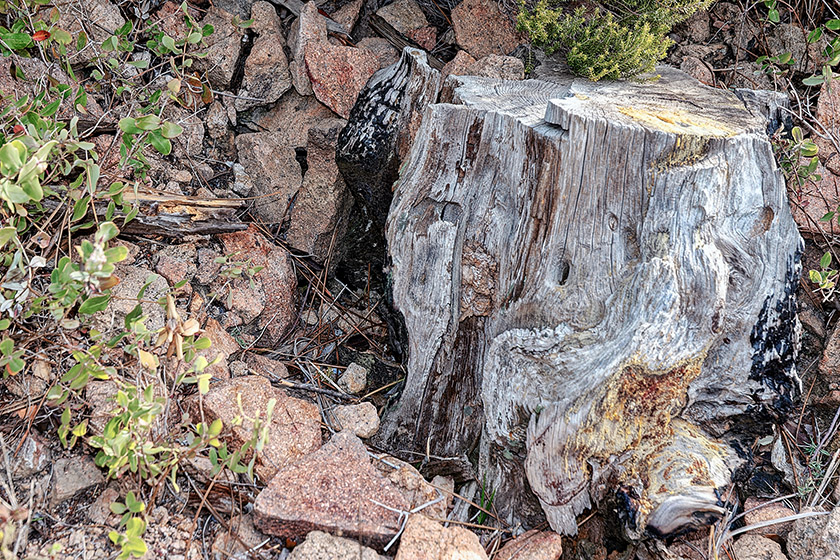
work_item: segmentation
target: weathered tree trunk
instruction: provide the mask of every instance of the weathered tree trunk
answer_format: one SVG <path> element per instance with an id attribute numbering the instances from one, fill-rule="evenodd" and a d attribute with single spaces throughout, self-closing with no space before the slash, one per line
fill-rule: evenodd
<path id="1" fill-rule="evenodd" d="M 544 512 L 553 530 L 576 533 L 575 516 L 593 503 L 619 510 L 631 539 L 645 531 L 665 534 L 712 519 L 722 512 L 716 490 L 727 485 L 740 461 L 729 444 L 741 431 L 786 414 L 799 383 L 794 364 L 798 335 L 795 298 L 801 241 L 789 212 L 784 185 L 766 135 L 767 121 L 731 93 L 705 87 L 678 71 L 662 67 L 660 80 L 649 82 L 505 82 L 479 78 L 449 77 L 437 103 L 429 105 L 397 184 L 386 229 L 395 304 L 405 317 L 409 343 L 408 379 L 399 406 L 387 416 L 383 438 L 398 447 L 439 456 L 460 456 L 478 447 L 481 476 L 496 495 L 494 506 L 511 521 L 534 522 Z"/>

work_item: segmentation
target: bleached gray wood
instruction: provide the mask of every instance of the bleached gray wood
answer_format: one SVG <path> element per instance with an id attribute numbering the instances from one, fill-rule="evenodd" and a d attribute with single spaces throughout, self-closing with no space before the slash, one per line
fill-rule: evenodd
<path id="1" fill-rule="evenodd" d="M 667 533 L 708 521 L 722 512 L 715 490 L 726 486 L 740 461 L 727 443 L 788 412 L 799 383 L 794 364 L 798 335 L 795 298 L 801 241 L 789 212 L 783 180 L 776 167 L 762 116 L 750 113 L 734 94 L 705 87 L 679 71 L 663 68 L 658 82 L 508 82 L 469 77 L 448 77 L 439 102 L 429 106 L 398 181 L 386 228 L 395 305 L 405 317 L 409 341 L 408 380 L 398 407 L 387 416 L 382 438 L 397 446 L 439 456 L 458 456 L 478 447 L 482 479 L 496 492 L 495 506 L 508 520 L 534 523 L 543 511 L 554 531 L 576 533 L 575 516 L 593 504 L 620 514 L 628 537 Z"/>

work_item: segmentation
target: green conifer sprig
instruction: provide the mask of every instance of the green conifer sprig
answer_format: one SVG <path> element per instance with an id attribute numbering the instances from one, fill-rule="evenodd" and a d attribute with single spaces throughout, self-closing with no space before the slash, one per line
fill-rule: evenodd
<path id="1" fill-rule="evenodd" d="M 530 10 L 522 6 L 518 19 L 519 29 L 528 33 L 533 44 L 551 54 L 559 51 L 564 53 L 571 71 L 592 80 L 628 78 L 653 70 L 656 63 L 664 57 L 672 42 L 666 35 L 673 25 L 685 20 L 698 10 L 709 6 L 715 0 L 608 0 L 589 9 L 578 7 L 572 11 L 564 10 L 561 2 L 541 0 Z"/>

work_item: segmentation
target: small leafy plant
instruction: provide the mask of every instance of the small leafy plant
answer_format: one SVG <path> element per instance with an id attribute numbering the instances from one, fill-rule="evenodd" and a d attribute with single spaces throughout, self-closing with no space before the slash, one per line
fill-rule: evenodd
<path id="1" fill-rule="evenodd" d="M 119 527 L 124 532 L 111 531 L 108 538 L 121 549 L 117 559 L 122 560 L 132 557 L 139 558 L 144 556 L 148 550 L 147 546 L 142 537 L 146 529 L 146 522 L 142 516 L 145 509 L 145 503 L 137 498 L 133 492 L 129 491 L 126 495 L 125 502 L 113 502 L 110 506 L 110 510 L 114 513 L 122 516 Z"/>

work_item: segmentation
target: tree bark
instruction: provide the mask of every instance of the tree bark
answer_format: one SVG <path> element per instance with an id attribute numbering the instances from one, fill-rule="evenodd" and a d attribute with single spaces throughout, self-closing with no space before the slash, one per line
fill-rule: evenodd
<path id="1" fill-rule="evenodd" d="M 405 317 L 409 348 L 407 383 L 398 407 L 387 415 L 381 439 L 396 447 L 439 456 L 464 456 L 477 446 L 481 480 L 496 494 L 494 505 L 508 521 L 534 525 L 544 514 L 554 531 L 576 533 L 575 517 L 592 504 L 619 512 L 628 538 L 668 534 L 709 521 L 723 512 L 717 491 L 727 485 L 741 461 L 728 443 L 789 412 L 799 382 L 794 363 L 798 340 L 795 293 L 799 278 L 801 241 L 787 205 L 785 187 L 766 134 L 767 120 L 731 93 L 708 88 L 676 70 L 661 67 L 659 80 L 644 82 L 509 82 L 470 77 L 448 77 L 437 103 L 428 106 L 398 181 L 386 228 L 395 306 Z"/>

